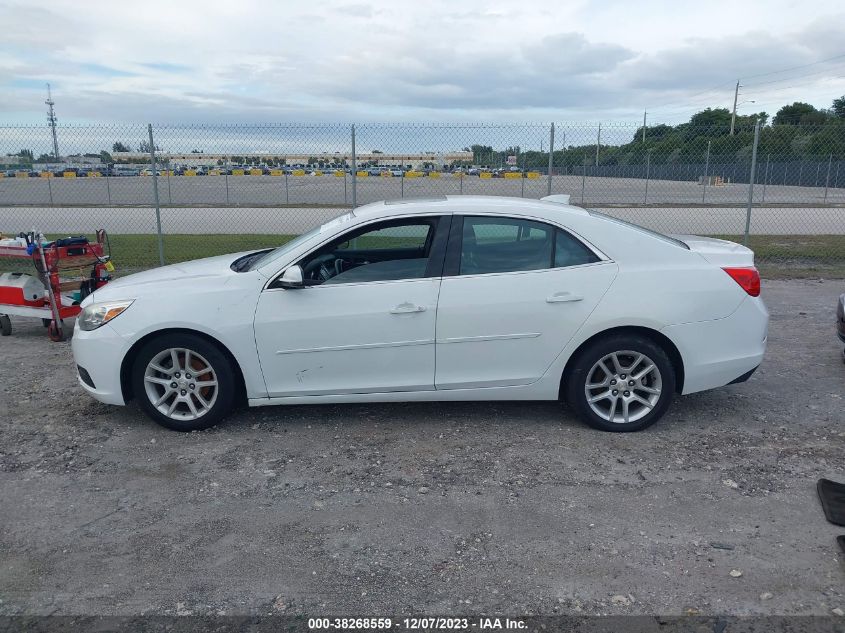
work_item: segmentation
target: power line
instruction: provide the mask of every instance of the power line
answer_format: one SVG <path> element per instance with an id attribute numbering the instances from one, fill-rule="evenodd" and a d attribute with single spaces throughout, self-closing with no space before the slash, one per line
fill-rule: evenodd
<path id="1" fill-rule="evenodd" d="M 769 88 L 758 91 L 762 94 L 766 94 L 770 92 L 777 92 L 816 84 L 817 83 L 826 79 L 832 80 L 835 79 L 842 79 L 845 75 L 838 75 L 830 77 L 817 79 L 811 81 L 778 88 Z"/>
<path id="2" fill-rule="evenodd" d="M 819 64 L 828 62 L 836 59 L 845 58 L 845 53 L 836 56 L 814 62 L 780 70 L 779 70 L 742 77 L 741 79 L 749 79 L 757 77 L 769 76 L 774 74 L 778 74 L 812 66 Z"/>
<path id="3" fill-rule="evenodd" d="M 713 93 L 724 86 L 732 84 L 733 80 L 722 83 L 705 90 L 694 93 L 688 96 L 686 102 L 676 101 L 670 102 L 660 106 L 652 107 L 650 111 L 655 112 L 661 110 L 673 110 L 672 106 L 676 105 L 681 106 L 677 109 L 689 109 L 692 105 L 690 102 L 693 98 L 701 95 Z M 801 65 L 783 69 L 742 77 L 741 76 L 740 81 L 758 77 L 770 76 L 809 67 L 843 58 L 845 58 L 845 53 L 832 57 Z M 805 77 L 826 72 L 830 69 L 826 69 L 813 73 L 809 73 L 803 76 L 787 78 L 754 84 L 747 86 L 744 85 L 740 87 L 750 88 L 756 86 L 764 85 L 797 79 L 802 79 Z"/>
<path id="4" fill-rule="evenodd" d="M 792 77 L 789 77 L 751 84 L 744 84 L 744 87 L 754 87 L 790 81 L 797 79 L 802 79 L 816 75 L 842 70 L 844 67 L 834 66 L 834 67 L 821 70 Z"/>

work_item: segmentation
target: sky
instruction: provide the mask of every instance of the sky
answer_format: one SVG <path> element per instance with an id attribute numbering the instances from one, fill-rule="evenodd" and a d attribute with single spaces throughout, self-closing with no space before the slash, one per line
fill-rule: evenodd
<path id="1" fill-rule="evenodd" d="M 121 122 L 143 123 L 352 122 L 641 122 L 646 109 L 649 123 L 678 123 L 707 106 L 731 108 L 736 80 L 741 80 L 739 113 L 766 111 L 772 116 L 780 106 L 800 99 L 823 108 L 845 93 L 845 6 L 841 1 L 717 0 L 692 2 L 653 0 L 574 0 L 543 2 L 448 0 L 369 2 L 346 0 L 255 1 L 249 0 L 179 0 L 132 2 L 0 0 L 0 124 L 45 123 L 45 83 L 50 82 L 60 123 Z"/>

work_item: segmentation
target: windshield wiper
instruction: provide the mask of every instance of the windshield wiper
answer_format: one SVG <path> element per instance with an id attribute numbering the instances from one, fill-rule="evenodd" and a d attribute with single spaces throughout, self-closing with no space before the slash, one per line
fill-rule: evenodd
<path id="1" fill-rule="evenodd" d="M 231 269 L 236 272 L 244 272 L 248 270 L 253 262 L 265 254 L 273 250 L 274 249 L 264 249 L 264 250 L 248 254 L 234 261 L 230 266 Z"/>

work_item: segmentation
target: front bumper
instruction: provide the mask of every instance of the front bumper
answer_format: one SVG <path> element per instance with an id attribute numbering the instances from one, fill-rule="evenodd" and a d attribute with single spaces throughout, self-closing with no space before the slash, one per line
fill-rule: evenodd
<path id="1" fill-rule="evenodd" d="M 124 405 L 120 376 L 121 363 L 128 349 L 127 342 L 107 323 L 94 331 L 82 331 L 79 327 L 75 328 L 72 340 L 72 351 L 77 368 L 77 378 L 81 387 L 96 399 L 107 404 Z M 87 374 L 84 378 L 79 368 L 84 369 Z"/>
<path id="2" fill-rule="evenodd" d="M 842 294 L 839 298 L 837 308 L 836 317 L 837 327 L 837 334 L 840 340 L 845 344 L 845 294 Z"/>

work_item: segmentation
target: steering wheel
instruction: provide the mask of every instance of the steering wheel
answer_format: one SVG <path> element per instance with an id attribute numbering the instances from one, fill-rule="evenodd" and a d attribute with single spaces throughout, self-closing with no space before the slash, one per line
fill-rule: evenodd
<path id="1" fill-rule="evenodd" d="M 316 257 L 306 264 L 303 270 L 304 277 L 308 279 L 317 279 L 324 281 L 334 275 L 334 267 L 325 265 L 336 259 L 332 253 L 327 253 Z"/>

